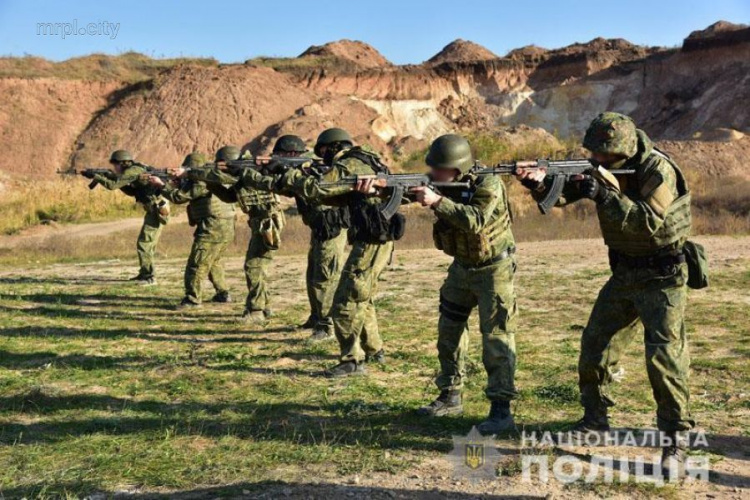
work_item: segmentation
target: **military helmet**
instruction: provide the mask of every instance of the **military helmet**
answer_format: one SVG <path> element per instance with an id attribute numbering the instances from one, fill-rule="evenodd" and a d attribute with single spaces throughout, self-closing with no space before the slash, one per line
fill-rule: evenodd
<path id="1" fill-rule="evenodd" d="M 327 146 L 336 143 L 344 143 L 350 146 L 354 145 L 352 139 L 349 133 L 340 128 L 331 128 L 324 130 L 318 137 L 314 149 L 315 155 L 322 156 L 320 149 L 323 146 Z"/>
<path id="2" fill-rule="evenodd" d="M 199 167 L 207 163 L 205 155 L 201 153 L 197 152 L 189 153 L 185 158 L 182 163 L 182 167 Z"/>
<path id="3" fill-rule="evenodd" d="M 464 137 L 454 134 L 447 134 L 437 138 L 431 144 L 425 161 L 430 168 L 441 169 L 456 169 L 465 174 L 474 166 L 474 160 L 469 143 Z"/>
<path id="4" fill-rule="evenodd" d="M 134 161 L 132 154 L 126 150 L 116 150 L 111 154 L 110 159 L 110 163 L 118 162 L 130 162 Z"/>
<path id="5" fill-rule="evenodd" d="M 628 158 L 635 156 L 638 150 L 638 142 L 635 124 L 631 118 L 623 114 L 612 112 L 605 112 L 600 114 L 592 121 L 587 130 L 583 142 L 583 146 L 593 153 L 610 154 L 622 156 Z"/>
<path id="6" fill-rule="evenodd" d="M 307 151 L 305 143 L 299 136 L 293 135 L 283 135 L 276 140 L 273 149 L 273 153 L 303 153 Z"/>
<path id="7" fill-rule="evenodd" d="M 231 161 L 239 159 L 241 153 L 240 149 L 235 146 L 223 146 L 216 152 L 215 159 L 216 162 L 225 161 Z"/>

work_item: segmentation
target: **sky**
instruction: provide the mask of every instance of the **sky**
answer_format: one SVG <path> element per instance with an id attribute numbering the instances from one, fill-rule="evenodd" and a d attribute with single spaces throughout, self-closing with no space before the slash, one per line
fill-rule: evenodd
<path id="1" fill-rule="evenodd" d="M 361 40 L 372 45 L 391 61 L 398 64 L 419 63 L 429 58 L 454 39 L 461 38 L 477 42 L 501 56 L 512 49 L 531 44 L 556 49 L 575 42 L 586 42 L 596 37 L 623 38 L 639 44 L 675 47 L 692 31 L 704 28 L 718 20 L 749 24 L 750 20 L 750 0 L 629 0 L 623 1 L 601 0 L 513 0 L 408 1 L 404 0 L 355 1 L 325 0 L 248 1 L 140 0 L 121 1 L 91 0 L 69 1 L 0 0 L 0 55 L 37 55 L 56 61 L 92 53 L 117 54 L 133 50 L 154 57 L 213 57 L 222 62 L 241 62 L 257 56 L 297 56 L 308 47 L 344 38 Z M 57 23 L 58 34 L 44 34 L 38 23 Z"/>

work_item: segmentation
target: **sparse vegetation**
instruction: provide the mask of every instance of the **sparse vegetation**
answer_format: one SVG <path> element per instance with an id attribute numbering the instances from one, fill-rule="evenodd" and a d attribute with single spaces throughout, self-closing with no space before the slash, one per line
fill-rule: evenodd
<path id="1" fill-rule="evenodd" d="M 114 80 L 130 83 L 134 83 L 150 79 L 163 70 L 182 64 L 206 66 L 218 66 L 218 61 L 212 58 L 153 58 L 137 52 L 126 52 L 119 55 L 94 54 L 69 59 L 59 62 L 53 62 L 36 56 L 14 57 L 0 57 L 0 77 L 34 78 L 51 77 L 64 79 L 97 81 Z"/>
<path id="2" fill-rule="evenodd" d="M 465 434 L 487 411 L 482 389 L 485 382 L 474 315 L 470 323 L 472 339 L 464 417 L 423 421 L 411 411 L 436 394 L 431 381 L 436 371 L 435 340 L 438 289 L 449 260 L 434 250 L 398 251 L 381 284 L 376 303 L 388 354 L 388 365 L 370 367 L 370 377 L 342 382 L 316 377 L 317 372 L 335 360 L 335 344 L 306 345 L 306 332 L 289 329 L 307 316 L 303 282 L 305 258 L 299 255 L 276 258 L 270 274 L 276 315 L 265 329 L 233 322 L 241 307 L 205 305 L 201 310 L 177 313 L 170 309 L 181 297 L 183 258 L 159 260 L 159 288 L 144 288 L 123 281 L 135 268 L 132 254 L 126 262 L 17 267 L 0 271 L 0 494 L 6 498 L 78 498 L 97 492 L 129 491 L 139 494 L 180 490 L 198 496 L 269 494 L 271 498 L 315 492 L 333 483 L 330 499 L 351 492 L 357 498 L 372 488 L 382 499 L 398 495 L 405 483 L 463 494 L 502 495 L 520 479 L 518 464 L 512 461 L 516 440 L 501 438 L 503 479 L 478 485 L 450 480 L 451 468 L 439 460 L 452 449 L 451 435 Z M 590 242 L 566 242 L 560 249 L 546 244 L 526 244 L 520 249 L 517 283 L 521 313 L 518 336 L 518 385 L 523 397 L 515 405 L 518 422 L 527 429 L 560 430 L 579 417 L 575 365 L 581 328 L 598 289 L 607 277 L 604 251 L 592 250 Z M 750 373 L 746 359 L 748 344 L 743 314 L 750 276 L 746 239 L 713 238 L 702 240 L 716 258 L 710 290 L 692 293 L 687 318 L 694 368 L 691 379 L 694 415 L 708 435 L 709 453 L 716 458 L 710 487 L 716 494 L 729 493 L 741 479 L 748 449 L 747 392 Z M 624 357 L 625 382 L 613 387 L 619 404 L 613 411 L 616 426 L 653 427 L 653 403 L 642 359 L 643 346 L 636 341 Z M 573 483 L 563 491 L 577 496 L 679 496 L 693 491 L 626 482 L 608 485 Z M 241 257 L 228 260 L 228 274 L 233 291 L 240 300 L 244 286 Z M 564 492 L 552 483 L 532 486 L 541 494 Z M 564 269 L 566 279 L 559 279 L 556 269 Z"/>

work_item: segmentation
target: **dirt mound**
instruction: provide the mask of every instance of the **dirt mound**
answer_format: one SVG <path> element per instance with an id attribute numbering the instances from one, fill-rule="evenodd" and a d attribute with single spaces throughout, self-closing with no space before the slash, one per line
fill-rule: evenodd
<path id="1" fill-rule="evenodd" d="M 509 51 L 505 57 L 510 59 L 533 60 L 538 60 L 542 58 L 548 54 L 550 50 L 534 45 L 528 45 L 523 47 Z"/>
<path id="2" fill-rule="evenodd" d="M 342 59 L 353 63 L 359 66 L 367 68 L 385 67 L 392 65 L 386 58 L 370 45 L 360 41 L 344 39 L 319 46 L 311 46 L 298 57 L 302 58 L 311 57 L 334 58 Z"/>
<path id="3" fill-rule="evenodd" d="M 188 152 L 196 150 L 211 153 L 226 143 L 240 145 L 264 132 L 267 128 L 285 118 L 315 98 L 311 93 L 294 85 L 286 76 L 268 68 L 241 66 L 232 66 L 214 69 L 194 67 L 180 67 L 162 74 L 149 86 L 129 94 L 99 115 L 78 139 L 72 161 L 73 166 L 102 163 L 112 149 L 127 148 L 148 163 L 156 165 L 175 165 Z"/>
<path id="4" fill-rule="evenodd" d="M 90 82 L 44 78 L 37 79 L 1 78 L 0 84 L 0 137 L 3 153 L 0 157 L 0 169 L 3 173 L 18 177 L 24 176 L 33 178 L 52 177 L 56 169 L 65 169 L 76 138 L 87 126 L 97 111 L 107 107 L 110 98 L 121 85 L 116 82 Z"/>
<path id="5" fill-rule="evenodd" d="M 457 39 L 447 45 L 438 53 L 427 61 L 428 64 L 440 64 L 448 62 L 465 62 L 489 60 L 498 58 L 498 56 L 486 48 L 473 42 L 461 39 Z"/>
<path id="6" fill-rule="evenodd" d="M 743 24 L 735 24 L 724 21 L 719 21 L 702 30 L 693 31 L 683 42 L 683 51 L 699 50 L 709 48 L 726 46 L 744 42 L 750 42 L 750 26 Z"/>

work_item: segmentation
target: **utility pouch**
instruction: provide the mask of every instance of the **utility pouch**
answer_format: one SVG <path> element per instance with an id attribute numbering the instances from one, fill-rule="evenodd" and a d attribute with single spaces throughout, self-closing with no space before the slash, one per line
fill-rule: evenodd
<path id="1" fill-rule="evenodd" d="M 709 267 L 708 260 L 705 248 L 701 245 L 695 242 L 687 240 L 684 245 L 683 250 L 686 260 L 688 271 L 688 275 L 687 286 L 693 289 L 700 289 L 708 287 L 709 283 Z"/>

